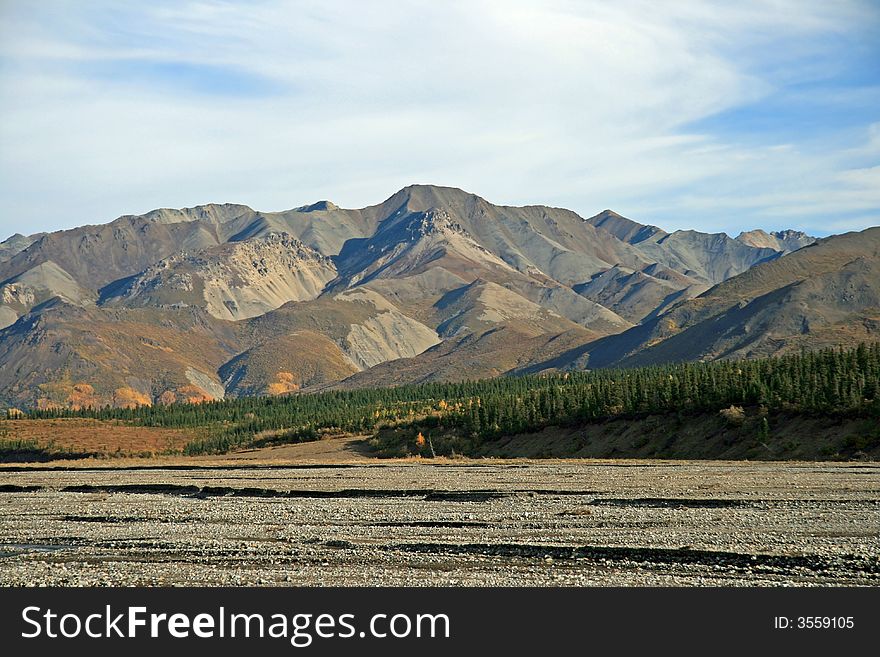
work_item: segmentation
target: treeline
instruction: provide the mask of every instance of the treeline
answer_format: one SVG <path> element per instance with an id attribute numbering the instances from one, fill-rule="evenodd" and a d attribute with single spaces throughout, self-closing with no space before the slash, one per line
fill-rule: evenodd
<path id="1" fill-rule="evenodd" d="M 368 434 L 382 427 L 407 425 L 427 430 L 439 427 L 479 442 L 505 435 L 539 430 L 547 426 L 589 422 L 607 418 L 671 412 L 716 412 L 731 405 L 762 405 L 773 411 L 844 415 L 880 413 L 880 342 L 851 349 L 830 349 L 748 361 L 719 361 L 708 363 L 683 363 L 637 368 L 510 377 L 454 383 L 428 383 L 394 387 L 271 397 L 253 397 L 193 404 L 154 405 L 125 409 L 46 410 L 29 412 L 30 418 L 86 417 L 104 420 L 120 420 L 147 426 L 208 429 L 207 437 L 188 446 L 188 453 L 221 452 L 245 444 L 310 440 L 327 431 Z"/>

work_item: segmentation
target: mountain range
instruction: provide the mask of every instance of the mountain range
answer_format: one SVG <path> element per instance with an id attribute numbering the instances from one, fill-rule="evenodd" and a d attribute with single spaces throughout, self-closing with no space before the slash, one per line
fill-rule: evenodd
<path id="1" fill-rule="evenodd" d="M 24 408 L 147 404 L 446 379 L 451 380 L 564 369 L 638 365 L 672 361 L 765 356 L 793 349 L 874 340 L 880 331 L 880 227 L 819 240 L 796 231 L 742 233 L 736 238 L 690 230 L 668 232 L 607 210 L 586 219 L 567 209 L 543 206 L 507 207 L 454 188 L 414 184 L 379 204 L 360 209 L 342 209 L 327 200 L 281 212 L 260 212 L 243 205 L 217 204 L 123 216 L 109 223 L 29 236 L 18 234 L 0 243 L 0 404 Z"/>

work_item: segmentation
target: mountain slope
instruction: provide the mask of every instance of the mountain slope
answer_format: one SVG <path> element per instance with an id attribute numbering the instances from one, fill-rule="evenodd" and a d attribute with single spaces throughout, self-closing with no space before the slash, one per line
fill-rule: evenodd
<path id="1" fill-rule="evenodd" d="M 81 287 L 73 277 L 52 261 L 45 261 L 24 272 L 5 281 L 0 286 L 0 328 L 10 325 L 31 309 L 53 298 L 58 297 L 72 304 L 81 305 L 94 302 L 96 294 Z"/>
<path id="2" fill-rule="evenodd" d="M 434 330 L 404 314 L 392 304 L 375 292 L 364 289 L 354 289 L 334 295 L 326 295 L 311 301 L 287 304 L 267 314 L 239 323 L 238 332 L 243 344 L 259 345 L 266 340 L 304 331 L 320 334 L 334 342 L 359 370 L 389 360 L 417 355 L 439 342 L 440 338 Z"/>
<path id="3" fill-rule="evenodd" d="M 715 287 L 640 326 L 604 339 L 568 355 L 569 363 L 599 367 L 614 365 L 633 365 L 684 360 L 728 358 L 747 358 L 780 353 L 803 346 L 810 347 L 851 344 L 857 341 L 880 338 L 880 226 L 860 232 L 829 237 L 778 259 L 760 265 Z"/>
<path id="4" fill-rule="evenodd" d="M 40 233 L 28 236 L 17 233 L 0 242 L 0 262 L 4 262 L 25 249 L 46 233 Z"/>
<path id="5" fill-rule="evenodd" d="M 103 302 L 110 305 L 179 307 L 190 305 L 204 307 L 210 315 L 221 319 L 238 320 L 262 315 L 288 302 L 312 299 L 318 296 L 329 281 L 336 277 L 336 269 L 332 261 L 285 233 L 270 233 L 262 237 L 210 247 L 194 253 L 180 253 L 165 259 L 128 280 L 118 290 L 108 290 Z"/>
<path id="6" fill-rule="evenodd" d="M 655 236 L 639 243 L 638 247 L 649 260 L 665 265 L 701 282 L 712 284 L 716 284 L 745 271 L 756 264 L 779 257 L 780 252 L 773 249 L 752 247 L 737 241 L 724 234 L 709 234 L 688 230 L 674 232 L 659 238 Z"/>
<path id="7" fill-rule="evenodd" d="M 742 272 L 757 264 L 777 257 L 786 249 L 754 245 L 745 240 L 735 240 L 723 233 L 711 234 L 690 230 L 685 230 L 668 233 L 653 226 L 645 226 L 607 210 L 587 220 L 591 224 L 636 247 L 650 263 L 659 263 L 688 277 L 695 283 L 716 284 Z"/>
<path id="8" fill-rule="evenodd" d="M 289 393 L 308 387 L 344 379 L 361 370 L 334 341 L 321 334 L 304 330 L 268 339 L 256 346 L 245 351 L 220 367 L 218 372 L 223 382 L 226 394 L 234 396 Z"/>
<path id="9" fill-rule="evenodd" d="M 450 292 L 440 299 L 435 305 L 437 312 L 437 319 L 441 320 L 437 328 L 439 334 L 446 337 L 468 333 L 479 333 L 498 324 L 514 324 L 525 334 L 539 335 L 546 333 L 561 332 L 578 327 L 575 323 L 495 283 L 478 279 L 472 283 Z"/>
<path id="10" fill-rule="evenodd" d="M 618 265 L 595 275 L 588 282 L 575 286 L 574 290 L 583 296 L 611 310 L 633 323 L 639 323 L 650 315 L 661 313 L 674 303 L 702 292 L 708 287 L 660 265 L 654 265 L 635 271 Z M 653 277 L 649 272 L 660 274 Z"/>
<path id="11" fill-rule="evenodd" d="M 225 392 L 216 373 L 218 368 L 239 350 L 228 324 L 218 322 L 196 309 L 169 313 L 120 310 L 111 314 L 96 307 L 75 306 L 55 297 L 0 332 L 0 390 L 9 405 L 46 407 L 83 405 L 102 406 L 106 404 L 120 406 L 166 399 L 200 400 L 223 397 Z M 87 400 L 82 399 L 82 389 L 90 389 Z"/>
<path id="12" fill-rule="evenodd" d="M 548 333 L 539 334 L 525 333 L 515 324 L 502 323 L 481 332 L 468 333 L 445 340 L 417 356 L 384 362 L 332 385 L 319 387 L 314 389 L 389 386 L 405 383 L 435 381 L 457 381 L 493 377 L 515 372 L 533 363 L 546 361 L 598 338 L 597 334 L 580 327 L 558 334 Z"/>

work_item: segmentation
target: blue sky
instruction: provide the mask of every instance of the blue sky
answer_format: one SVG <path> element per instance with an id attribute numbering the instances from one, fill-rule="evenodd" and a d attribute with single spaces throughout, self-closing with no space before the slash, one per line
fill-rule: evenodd
<path id="1" fill-rule="evenodd" d="M 587 217 L 608 207 L 647 224 L 735 234 L 747 228 L 795 228 L 822 235 L 880 224 L 880 3 L 867 1 L 617 2 L 494 0 L 163 2 L 142 3 L 3 0 L 0 11 L 0 234 L 27 233 L 109 221 L 119 215 L 210 202 L 241 202 L 261 210 L 280 210 L 327 198 L 347 208 L 380 202 L 399 188 L 415 182 L 459 186 L 498 203 L 563 205 Z"/>

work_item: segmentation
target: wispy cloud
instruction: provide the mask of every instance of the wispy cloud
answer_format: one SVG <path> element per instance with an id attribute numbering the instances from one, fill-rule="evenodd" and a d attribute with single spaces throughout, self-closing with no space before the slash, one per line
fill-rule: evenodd
<path id="1" fill-rule="evenodd" d="M 656 3 L 634 0 L 618 3 L 558 1 L 380 2 L 304 1 L 286 2 L 30 3 L 21 1 L 0 4 L 0 192 L 4 201 L 0 232 L 21 232 L 106 221 L 120 214 L 213 201 L 245 202 L 261 209 L 282 209 L 326 197 L 349 207 L 374 203 L 403 185 L 419 181 L 460 186 L 498 202 L 561 204 L 588 215 L 608 206 L 663 227 L 737 231 L 745 228 L 793 226 L 824 234 L 833 226 L 861 227 L 880 221 L 877 176 L 880 151 L 880 11 L 871 2 L 807 3 L 797 1 Z"/>

